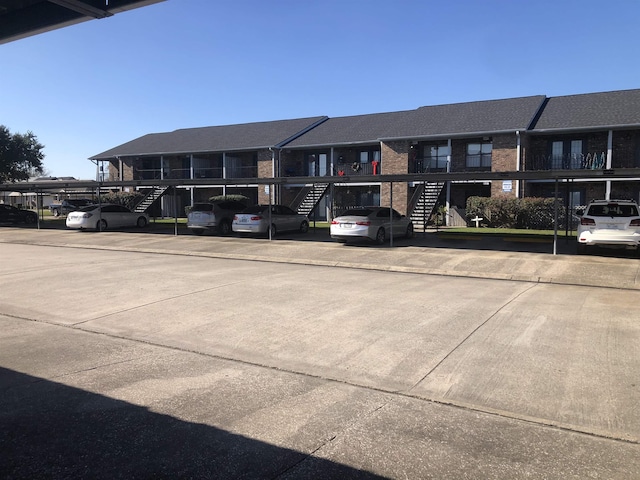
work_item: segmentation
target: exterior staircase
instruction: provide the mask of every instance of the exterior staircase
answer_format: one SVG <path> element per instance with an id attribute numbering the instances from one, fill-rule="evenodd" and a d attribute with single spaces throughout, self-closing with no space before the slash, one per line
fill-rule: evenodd
<path id="1" fill-rule="evenodd" d="M 296 209 L 297 213 L 308 216 L 315 208 L 326 193 L 329 187 L 329 183 L 318 183 L 310 187 L 306 187 L 302 192 L 303 197 Z"/>
<path id="2" fill-rule="evenodd" d="M 137 213 L 142 213 L 146 211 L 152 204 L 166 192 L 169 187 L 165 186 L 163 187 L 155 187 L 149 190 L 143 198 L 135 207 L 133 211 Z"/>
<path id="3" fill-rule="evenodd" d="M 444 182 L 428 182 L 420 187 L 420 190 L 415 194 L 419 196 L 411 212 L 410 217 L 414 224 L 415 231 L 426 231 L 426 225 L 434 211 L 439 197 L 444 187 Z"/>

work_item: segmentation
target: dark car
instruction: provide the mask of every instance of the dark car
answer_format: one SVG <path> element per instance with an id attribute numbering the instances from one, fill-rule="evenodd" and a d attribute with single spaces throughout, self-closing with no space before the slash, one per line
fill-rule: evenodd
<path id="1" fill-rule="evenodd" d="M 57 217 L 61 215 L 65 215 L 70 212 L 79 210 L 84 207 L 94 204 L 96 202 L 88 199 L 66 199 L 61 202 L 52 204 L 49 207 L 51 211 L 53 216 Z"/>
<path id="2" fill-rule="evenodd" d="M 245 209 L 246 205 L 240 201 L 232 200 L 219 200 L 206 203 L 195 203 L 192 207 L 188 215 L 187 224 L 187 228 L 196 234 L 201 234 L 207 231 L 215 231 L 222 235 L 226 235 L 230 233 L 233 219 L 235 214 Z"/>
<path id="3" fill-rule="evenodd" d="M 7 204 L 0 204 L 0 223 L 5 224 L 17 224 L 21 223 L 28 224 L 35 224 L 38 220 L 38 216 L 35 211 L 19 209 Z"/>

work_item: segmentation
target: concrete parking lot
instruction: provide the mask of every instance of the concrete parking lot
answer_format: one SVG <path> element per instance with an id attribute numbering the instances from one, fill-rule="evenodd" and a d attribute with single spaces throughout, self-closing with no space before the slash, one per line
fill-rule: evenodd
<path id="1" fill-rule="evenodd" d="M 599 256 L 554 255 L 532 251 L 479 249 L 426 244 L 427 238 L 397 243 L 396 247 L 344 246 L 312 238 L 275 241 L 130 232 L 99 233 L 3 228 L 0 232 L 0 390 L 0 477 L 14 478 L 640 478 L 639 337 L 637 318 L 639 263 L 636 259 Z"/>

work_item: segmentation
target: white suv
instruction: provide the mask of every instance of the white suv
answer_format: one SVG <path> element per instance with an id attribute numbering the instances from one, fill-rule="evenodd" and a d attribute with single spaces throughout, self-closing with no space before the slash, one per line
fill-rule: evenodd
<path id="1" fill-rule="evenodd" d="M 578 253 L 585 253 L 588 246 L 598 246 L 616 248 L 633 248 L 637 250 L 640 245 L 640 211 L 637 203 L 629 200 L 595 200 L 590 202 L 581 218 L 577 231 Z"/>

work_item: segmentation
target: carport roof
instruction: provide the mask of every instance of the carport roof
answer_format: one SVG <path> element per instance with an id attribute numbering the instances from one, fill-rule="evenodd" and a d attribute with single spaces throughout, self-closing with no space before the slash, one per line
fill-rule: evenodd
<path id="1" fill-rule="evenodd" d="M 5 43 L 93 19 L 105 18 L 117 13 L 160 2 L 165 0 L 25 0 L 1 0 L 0 5 L 0 44 Z"/>
<path id="2" fill-rule="evenodd" d="M 533 133 L 551 130 L 582 130 L 592 128 L 613 128 L 636 127 L 640 125 L 640 89 L 583 94 L 555 97 L 549 98 L 539 118 L 533 127 Z"/>
<path id="3" fill-rule="evenodd" d="M 375 143 L 381 140 L 434 138 L 444 138 L 476 134 L 487 134 L 510 131 L 527 130 L 544 102 L 545 96 L 535 96 L 420 107 L 416 110 L 332 118 L 310 131 L 288 143 L 287 147 L 306 147 L 355 144 L 360 143 Z"/>
<path id="4" fill-rule="evenodd" d="M 94 160 L 106 160 L 121 156 L 201 153 L 207 153 L 252 150 L 280 146 L 293 138 L 327 119 L 323 116 L 305 118 L 242 124 L 181 129 L 172 132 L 148 134 L 96 155 L 89 159 Z"/>

